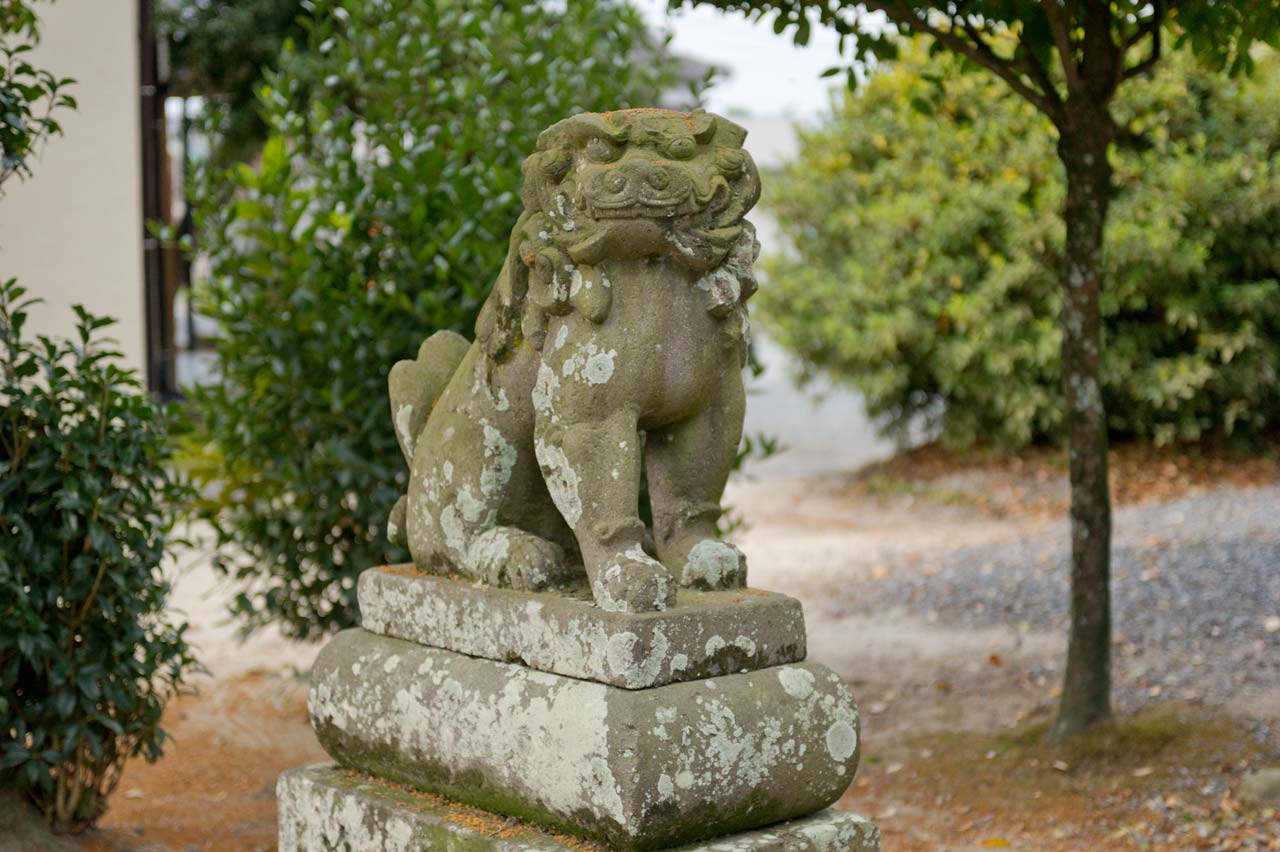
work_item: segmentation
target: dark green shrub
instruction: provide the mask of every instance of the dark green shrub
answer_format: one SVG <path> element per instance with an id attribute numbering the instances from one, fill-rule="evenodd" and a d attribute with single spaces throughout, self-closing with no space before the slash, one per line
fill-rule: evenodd
<path id="1" fill-rule="evenodd" d="M 843 97 L 819 127 L 804 135 L 799 157 L 766 191 L 795 253 L 771 259 L 769 285 L 758 296 L 768 328 L 812 369 L 823 369 L 857 387 L 889 431 L 923 417 L 954 445 L 988 441 L 1014 446 L 1061 436 L 1057 265 L 1061 253 L 1063 178 L 1045 119 L 987 74 L 961 74 L 956 60 L 913 46 L 874 74 L 861 92 Z M 1155 77 L 1126 83 L 1116 103 L 1123 136 L 1113 153 L 1117 191 L 1106 236 L 1104 395 L 1113 434 L 1181 441 L 1219 432 L 1249 437 L 1280 421 L 1280 86 L 1280 59 L 1264 52 L 1255 78 L 1238 80 L 1200 69 L 1185 56 L 1172 55 Z"/>
<path id="2" fill-rule="evenodd" d="M 202 509 L 226 546 L 219 566 L 246 584 L 236 608 L 250 628 L 270 622 L 301 638 L 355 623 L 355 577 L 366 567 L 408 557 L 386 544 L 383 528 L 388 511 L 405 487 L 406 467 L 394 437 L 386 395 L 386 371 L 436 329 L 450 328 L 470 336 L 476 314 L 502 263 L 519 207 L 520 163 L 543 128 L 576 111 L 653 104 L 674 78 L 675 64 L 649 46 L 639 14 L 622 2 L 472 3 L 443 0 L 349 0 L 318 7 L 305 55 L 287 55 L 260 102 L 272 133 L 257 167 L 243 165 L 207 182 L 196 223 L 214 272 L 204 302 L 226 333 L 218 345 L 223 381 L 191 395 L 200 422 L 199 473 L 221 489 Z"/>
<path id="3" fill-rule="evenodd" d="M 12 280 L 0 285 L 0 622 L 0 785 L 20 790 L 44 812 L 57 830 L 79 831 L 100 817 L 127 759 L 141 753 L 150 761 L 158 757 L 166 734 L 159 726 L 162 710 L 195 665 L 184 637 L 185 625 L 168 622 L 163 609 L 169 587 L 159 568 L 178 509 L 193 495 L 169 474 L 166 413 L 116 361 L 118 356 L 97 336 L 111 321 L 78 310 L 79 338 L 73 342 L 21 338 L 26 308 L 33 303 Z"/>

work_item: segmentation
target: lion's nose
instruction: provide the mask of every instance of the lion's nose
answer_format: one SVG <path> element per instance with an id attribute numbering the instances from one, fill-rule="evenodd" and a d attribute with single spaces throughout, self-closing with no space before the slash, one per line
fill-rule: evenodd
<path id="1" fill-rule="evenodd" d="M 616 193 L 620 193 L 626 189 L 628 181 L 624 175 L 618 172 L 614 172 L 607 177 L 605 183 L 605 187 L 609 192 Z"/>
<path id="2" fill-rule="evenodd" d="M 662 191 L 668 188 L 671 183 L 671 176 L 665 168 L 655 168 L 648 172 L 646 176 L 646 182 L 655 190 Z"/>

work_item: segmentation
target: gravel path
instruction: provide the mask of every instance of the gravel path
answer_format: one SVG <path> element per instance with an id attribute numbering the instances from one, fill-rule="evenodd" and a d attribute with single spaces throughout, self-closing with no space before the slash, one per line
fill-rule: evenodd
<path id="1" fill-rule="evenodd" d="M 1224 489 L 1167 503 L 1124 508 L 1115 513 L 1113 581 L 1117 695 L 1122 704 L 1160 693 L 1224 704 L 1244 694 L 1254 696 L 1252 709 L 1272 718 L 1280 717 L 1280 486 L 1252 489 Z M 936 546 L 892 555 L 878 578 L 859 580 L 854 593 L 838 592 L 819 604 L 825 617 L 878 616 L 890 613 L 923 618 L 943 628 L 1009 627 L 1025 632 L 1066 633 L 1069 541 L 1065 522 L 1029 528 L 1013 538 L 951 549 Z"/>

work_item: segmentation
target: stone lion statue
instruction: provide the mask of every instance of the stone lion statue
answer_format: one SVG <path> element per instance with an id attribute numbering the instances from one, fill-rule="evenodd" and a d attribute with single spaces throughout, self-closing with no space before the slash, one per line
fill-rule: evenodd
<path id="1" fill-rule="evenodd" d="M 722 493 L 740 441 L 744 409 L 743 370 L 748 326 L 745 302 L 757 287 L 751 267 L 760 247 L 744 215 L 759 198 L 759 178 L 752 159 L 741 147 L 746 131 L 728 120 L 703 112 L 636 109 L 569 117 L 544 131 L 523 166 L 522 213 L 512 234 L 506 261 L 478 320 L 474 345 L 452 332 L 438 332 L 423 342 L 416 359 L 397 363 L 389 373 L 389 391 L 396 432 L 411 471 L 407 495 L 396 504 L 387 528 L 392 541 L 407 545 L 418 568 L 534 591 L 567 583 L 585 570 L 597 605 L 607 610 L 637 612 L 665 609 L 675 603 L 677 585 L 717 590 L 745 585 L 746 565 L 740 550 L 716 537 Z M 654 515 L 651 539 L 637 508 L 643 463 Z"/>

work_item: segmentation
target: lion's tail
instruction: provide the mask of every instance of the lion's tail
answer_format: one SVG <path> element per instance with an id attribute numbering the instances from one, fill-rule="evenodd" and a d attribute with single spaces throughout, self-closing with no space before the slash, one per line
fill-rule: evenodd
<path id="1" fill-rule="evenodd" d="M 466 354 L 470 344 L 465 338 L 454 332 L 445 330 L 434 333 L 421 344 L 415 360 L 402 360 L 393 366 L 388 377 L 388 387 L 395 432 L 405 458 L 411 465 L 417 440 L 432 408 Z"/>

